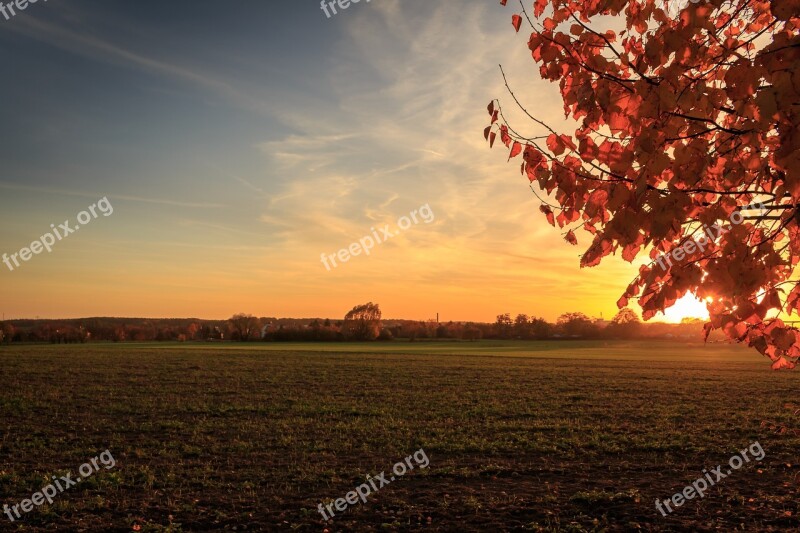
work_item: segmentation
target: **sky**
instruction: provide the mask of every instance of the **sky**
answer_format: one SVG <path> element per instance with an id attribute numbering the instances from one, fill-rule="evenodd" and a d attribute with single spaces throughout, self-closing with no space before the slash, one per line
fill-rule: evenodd
<path id="1" fill-rule="evenodd" d="M 327 17 L 316 0 L 215 2 L 193 1 L 41 0 L 6 20 L 0 14 L 0 161 L 0 252 L 11 256 L 68 220 L 80 228 L 31 257 L 0 265 L 0 310 L 6 318 L 113 316 L 226 318 L 237 312 L 286 317 L 340 317 L 357 304 L 373 301 L 391 318 L 490 321 L 502 313 L 524 313 L 552 320 L 572 310 L 610 319 L 617 311 L 615 303 L 639 268 L 613 256 L 594 269 L 580 269 L 579 257 L 590 241 L 582 234 L 576 247 L 565 242 L 561 231 L 548 225 L 526 180 L 503 146 L 490 149 L 483 137 L 489 101 L 499 98 L 512 122 L 528 127 L 509 100 L 498 65 L 502 63 L 513 89 L 535 115 L 569 132 L 556 86 L 540 80 L 523 35 L 513 32 L 510 8 L 479 0 L 376 0 L 360 2 Z M 335 255 L 366 237 L 380 242 L 386 225 L 395 236 L 343 261 Z M 110 205 L 114 212 L 91 217 L 88 207 Z"/>

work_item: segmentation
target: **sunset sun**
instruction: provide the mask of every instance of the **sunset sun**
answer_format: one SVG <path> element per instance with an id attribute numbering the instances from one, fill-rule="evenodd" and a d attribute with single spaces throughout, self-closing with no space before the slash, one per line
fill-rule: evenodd
<path id="1" fill-rule="evenodd" d="M 692 294 L 688 294 L 677 300 L 673 306 L 665 310 L 664 314 L 659 313 L 656 319 L 663 319 L 663 321 L 673 323 L 679 323 L 686 318 L 697 318 L 707 320 L 709 317 L 705 302 L 698 299 Z"/>

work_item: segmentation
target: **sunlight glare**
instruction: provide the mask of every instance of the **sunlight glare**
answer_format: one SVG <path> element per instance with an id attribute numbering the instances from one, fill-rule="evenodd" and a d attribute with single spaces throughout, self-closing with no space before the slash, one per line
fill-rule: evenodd
<path id="1" fill-rule="evenodd" d="M 664 314 L 660 313 L 656 315 L 655 320 L 673 323 L 679 323 L 685 318 L 698 318 L 706 321 L 709 317 L 705 302 L 698 299 L 692 294 L 688 294 L 677 300 L 673 306 L 667 309 Z"/>

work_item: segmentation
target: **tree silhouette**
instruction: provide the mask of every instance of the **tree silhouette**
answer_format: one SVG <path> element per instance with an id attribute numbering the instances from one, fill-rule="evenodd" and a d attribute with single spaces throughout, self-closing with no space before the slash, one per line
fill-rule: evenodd
<path id="1" fill-rule="evenodd" d="M 641 321 L 634 311 L 628 308 L 622 308 L 615 316 L 607 327 L 606 330 L 609 335 L 625 338 L 630 338 L 636 336 L 641 330 Z"/>
<path id="2" fill-rule="evenodd" d="M 381 312 L 378 304 L 369 303 L 356 306 L 346 314 L 342 328 L 343 333 L 347 339 L 357 340 L 361 341 L 368 340 L 375 340 L 378 336 L 381 329 Z"/>
<path id="3" fill-rule="evenodd" d="M 245 342 L 253 339 L 261 334 L 261 321 L 256 317 L 249 314 L 240 313 L 231 317 L 228 321 L 241 342 Z"/>

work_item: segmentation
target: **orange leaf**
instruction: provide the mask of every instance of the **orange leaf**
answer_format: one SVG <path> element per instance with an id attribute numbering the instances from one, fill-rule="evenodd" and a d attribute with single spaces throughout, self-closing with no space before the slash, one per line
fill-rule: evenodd
<path id="1" fill-rule="evenodd" d="M 796 363 L 790 361 L 783 357 L 778 358 L 770 367 L 774 370 L 789 370 L 795 368 Z"/>

